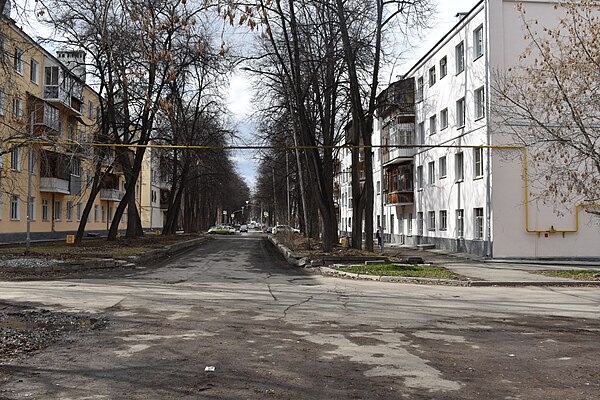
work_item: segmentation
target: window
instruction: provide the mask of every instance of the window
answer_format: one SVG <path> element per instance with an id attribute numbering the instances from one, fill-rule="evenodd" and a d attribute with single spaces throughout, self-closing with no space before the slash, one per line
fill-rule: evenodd
<path id="1" fill-rule="evenodd" d="M 435 211 L 429 211 L 428 216 L 428 230 L 431 231 L 435 231 L 436 228 Z"/>
<path id="2" fill-rule="evenodd" d="M 483 148 L 474 148 L 473 151 L 473 158 L 474 178 L 479 178 L 483 176 Z"/>
<path id="3" fill-rule="evenodd" d="M 47 86 L 58 86 L 59 78 L 59 72 L 58 67 L 54 66 L 49 66 L 51 67 L 45 67 L 45 77 L 44 84 Z"/>
<path id="4" fill-rule="evenodd" d="M 440 79 L 441 79 L 447 75 L 447 58 L 445 55 L 440 61 Z"/>
<path id="5" fill-rule="evenodd" d="M 33 83 L 38 84 L 39 82 L 39 64 L 36 60 L 32 59 L 31 58 L 30 71 L 30 79 Z"/>
<path id="6" fill-rule="evenodd" d="M 473 31 L 473 40 L 474 44 L 473 49 L 473 56 L 475 60 L 483 55 L 483 26 L 481 25 Z"/>
<path id="7" fill-rule="evenodd" d="M 464 178 L 464 157 L 462 152 L 455 154 L 455 180 L 458 182 L 463 180 Z"/>
<path id="8" fill-rule="evenodd" d="M 23 115 L 23 102 L 21 98 L 15 97 L 12 102 L 12 106 L 13 116 L 16 118 L 21 118 Z"/>
<path id="9" fill-rule="evenodd" d="M 66 206 L 66 220 L 68 221 L 72 221 L 73 204 L 72 201 L 67 201 Z"/>
<path id="10" fill-rule="evenodd" d="M 60 201 L 55 201 L 54 204 L 54 209 L 53 214 L 55 222 L 56 221 L 60 221 L 62 218 L 62 202 Z"/>
<path id="11" fill-rule="evenodd" d="M 423 234 L 423 222 L 424 224 L 423 217 L 423 212 L 418 212 L 417 215 L 417 225 L 418 235 L 422 236 Z"/>
<path id="12" fill-rule="evenodd" d="M 98 222 L 99 220 L 99 207 L 98 205 L 94 205 L 94 222 Z"/>
<path id="13" fill-rule="evenodd" d="M 430 135 L 434 135 L 437 131 L 437 118 L 436 113 L 429 118 L 429 121 Z"/>
<path id="14" fill-rule="evenodd" d="M 484 234 L 484 225 L 483 208 L 474 208 L 474 239 L 477 240 L 483 240 Z"/>
<path id="15" fill-rule="evenodd" d="M 16 72 L 22 75 L 23 75 L 24 65 L 23 55 L 23 51 L 19 48 L 15 47 L 14 54 L 14 63 L 13 65 Z"/>
<path id="16" fill-rule="evenodd" d="M 77 221 L 81 221 L 82 215 L 82 205 L 81 203 L 77 203 L 76 207 Z"/>
<path id="17" fill-rule="evenodd" d="M 413 221 L 412 214 L 413 213 L 409 213 L 409 216 L 407 222 L 407 234 L 408 236 L 412 236 Z"/>
<path id="18" fill-rule="evenodd" d="M 93 117 L 93 105 L 92 101 L 88 101 L 88 116 L 91 120 Z"/>
<path id="19" fill-rule="evenodd" d="M 417 188 L 418 190 L 422 190 L 423 186 L 423 168 L 422 166 L 418 166 L 417 169 Z"/>
<path id="20" fill-rule="evenodd" d="M 461 41 L 455 48 L 455 63 L 456 73 L 457 75 L 463 71 L 464 71 L 464 42 Z"/>
<path id="21" fill-rule="evenodd" d="M 44 221 L 48 221 L 49 219 L 49 201 L 46 199 L 42 199 L 42 220 Z"/>
<path id="22" fill-rule="evenodd" d="M 108 209 L 108 220 L 111 221 L 112 221 L 113 217 L 113 206 L 109 204 Z"/>
<path id="23" fill-rule="evenodd" d="M 424 122 L 422 122 L 418 124 L 418 143 L 421 144 L 425 144 L 425 129 Z"/>
<path id="24" fill-rule="evenodd" d="M 4 116 L 6 113 L 6 95 L 1 89 L 0 91 L 0 116 Z"/>
<path id="25" fill-rule="evenodd" d="M 446 160 L 446 156 L 443 156 L 439 158 L 439 171 L 438 176 L 439 174 L 439 179 L 442 179 L 446 177 L 447 175 L 447 169 Z"/>
<path id="26" fill-rule="evenodd" d="M 429 87 L 433 86 L 436 82 L 436 71 L 435 66 L 434 66 L 429 69 Z"/>
<path id="27" fill-rule="evenodd" d="M 433 185 L 435 182 L 435 162 L 433 161 L 428 163 L 428 184 Z"/>
<path id="28" fill-rule="evenodd" d="M 463 209 L 460 209 L 456 210 L 456 234 L 457 238 L 463 238 L 464 236 L 464 211 Z"/>
<path id="29" fill-rule="evenodd" d="M 31 149 L 29 150 L 28 161 L 28 171 L 31 171 L 32 174 L 35 174 L 37 167 L 37 156 L 35 150 Z"/>
<path id="30" fill-rule="evenodd" d="M 476 89 L 474 93 L 475 100 L 474 105 L 474 111 L 475 119 L 479 119 L 484 117 L 485 113 L 485 102 L 484 87 L 479 87 L 481 88 Z"/>
<path id="31" fill-rule="evenodd" d="M 10 205 L 10 219 L 13 220 L 19 220 L 20 218 L 20 199 L 19 195 L 11 195 L 10 200 L 11 198 Z"/>
<path id="32" fill-rule="evenodd" d="M 442 130 L 448 127 L 448 109 L 446 108 L 440 112 L 440 130 Z"/>
<path id="33" fill-rule="evenodd" d="M 80 160 L 76 158 L 72 158 L 70 167 L 71 171 L 70 170 L 71 175 L 81 177 L 82 175 L 82 171 L 81 162 Z"/>
<path id="34" fill-rule="evenodd" d="M 440 225 L 439 230 L 444 231 L 448 230 L 447 229 L 447 211 L 445 210 L 440 210 L 439 213 L 439 223 Z"/>
<path id="35" fill-rule="evenodd" d="M 20 171 L 21 169 L 21 159 L 20 154 L 21 154 L 20 150 L 22 149 L 15 147 L 11 150 L 10 161 L 10 168 L 15 171 Z"/>
<path id="36" fill-rule="evenodd" d="M 105 206 L 101 206 L 101 220 L 102 222 L 106 222 L 106 210 Z"/>
<path id="37" fill-rule="evenodd" d="M 463 97 L 456 102 L 456 124 L 457 128 L 459 128 L 464 127 L 465 123 L 465 101 L 464 97 Z"/>
<path id="38" fill-rule="evenodd" d="M 423 101 L 423 91 L 424 81 L 423 77 L 419 77 L 417 80 L 417 86 L 416 101 L 418 102 Z"/>
<path id="39" fill-rule="evenodd" d="M 31 197 L 30 195 L 29 200 L 27 213 L 28 211 L 27 217 L 28 217 L 30 221 L 35 221 L 36 217 L 35 216 L 35 197 Z"/>

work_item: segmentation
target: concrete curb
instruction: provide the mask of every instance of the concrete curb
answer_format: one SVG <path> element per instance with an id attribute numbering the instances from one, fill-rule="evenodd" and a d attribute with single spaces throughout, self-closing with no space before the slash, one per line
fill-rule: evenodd
<path id="1" fill-rule="evenodd" d="M 470 287 L 491 287 L 495 286 L 512 287 L 523 287 L 528 286 L 547 287 L 551 286 L 586 287 L 600 287 L 600 281 L 488 281 L 474 280 L 468 281 L 428 278 L 389 276 L 379 276 L 358 274 L 340 271 L 335 268 L 325 267 L 320 267 L 320 271 L 323 275 L 341 278 L 360 280 L 364 280 L 397 283 L 430 284 L 447 286 Z"/>
<path id="2" fill-rule="evenodd" d="M 301 267 L 308 267 L 313 266 L 310 259 L 296 254 L 279 242 L 276 238 L 269 234 L 268 239 L 279 251 L 290 265 Z"/>
<path id="3" fill-rule="evenodd" d="M 158 261 L 164 258 L 175 256 L 208 240 L 205 236 L 183 242 L 177 243 L 148 251 L 135 256 L 120 258 L 87 258 L 54 264 L 46 267 L 38 268 L 10 267 L 4 268 L 1 270 L 12 273 L 32 271 L 39 271 L 44 272 L 48 271 L 55 272 L 74 272 L 113 268 L 118 267 L 131 267 L 140 266 L 152 262 Z"/>

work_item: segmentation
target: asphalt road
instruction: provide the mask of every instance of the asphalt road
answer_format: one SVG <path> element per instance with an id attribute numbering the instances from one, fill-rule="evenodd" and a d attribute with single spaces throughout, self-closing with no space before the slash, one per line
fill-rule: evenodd
<path id="1" fill-rule="evenodd" d="M 174 260 L 118 277 L 49 281 L 0 282 L 0 302 L 85 314 L 108 321 L 103 328 L 69 335 L 59 342 L 31 356 L 0 365 L 0 399 L 434 399 L 572 399 L 598 399 L 600 391 L 600 291 L 596 288 L 470 288 L 385 283 L 322 277 L 287 265 L 267 241 L 251 235 L 217 238 Z"/>

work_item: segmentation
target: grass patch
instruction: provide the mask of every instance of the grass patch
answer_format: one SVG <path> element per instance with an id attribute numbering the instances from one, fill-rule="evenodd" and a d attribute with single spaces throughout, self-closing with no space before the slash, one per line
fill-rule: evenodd
<path id="1" fill-rule="evenodd" d="M 352 273 L 373 275 L 380 276 L 392 276 L 413 277 L 426 278 L 449 279 L 460 279 L 461 276 L 446 268 L 437 266 L 419 265 L 384 264 L 370 264 L 368 265 L 356 265 L 338 268 L 339 270 Z"/>
<path id="2" fill-rule="evenodd" d="M 592 281 L 600 281 L 600 270 L 540 270 L 538 271 L 530 271 L 533 273 L 551 277 L 565 278 L 570 279 Z"/>

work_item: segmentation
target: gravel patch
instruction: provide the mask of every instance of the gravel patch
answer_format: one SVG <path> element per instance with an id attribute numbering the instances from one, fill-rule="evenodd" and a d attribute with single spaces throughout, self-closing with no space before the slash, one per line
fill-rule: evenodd
<path id="1" fill-rule="evenodd" d="M 12 258 L 6 258 L 0 257 L 0 268 L 24 268 L 33 269 L 46 268 L 64 262 L 58 259 L 46 258 L 22 257 Z"/>
<path id="2" fill-rule="evenodd" d="M 46 310 L 4 310 L 13 308 L 9 306 L 0 311 L 0 363 L 43 349 L 69 334 L 84 332 L 93 329 L 99 329 L 105 326 L 106 320 L 98 318 L 92 318 L 88 315 L 53 312 Z"/>

